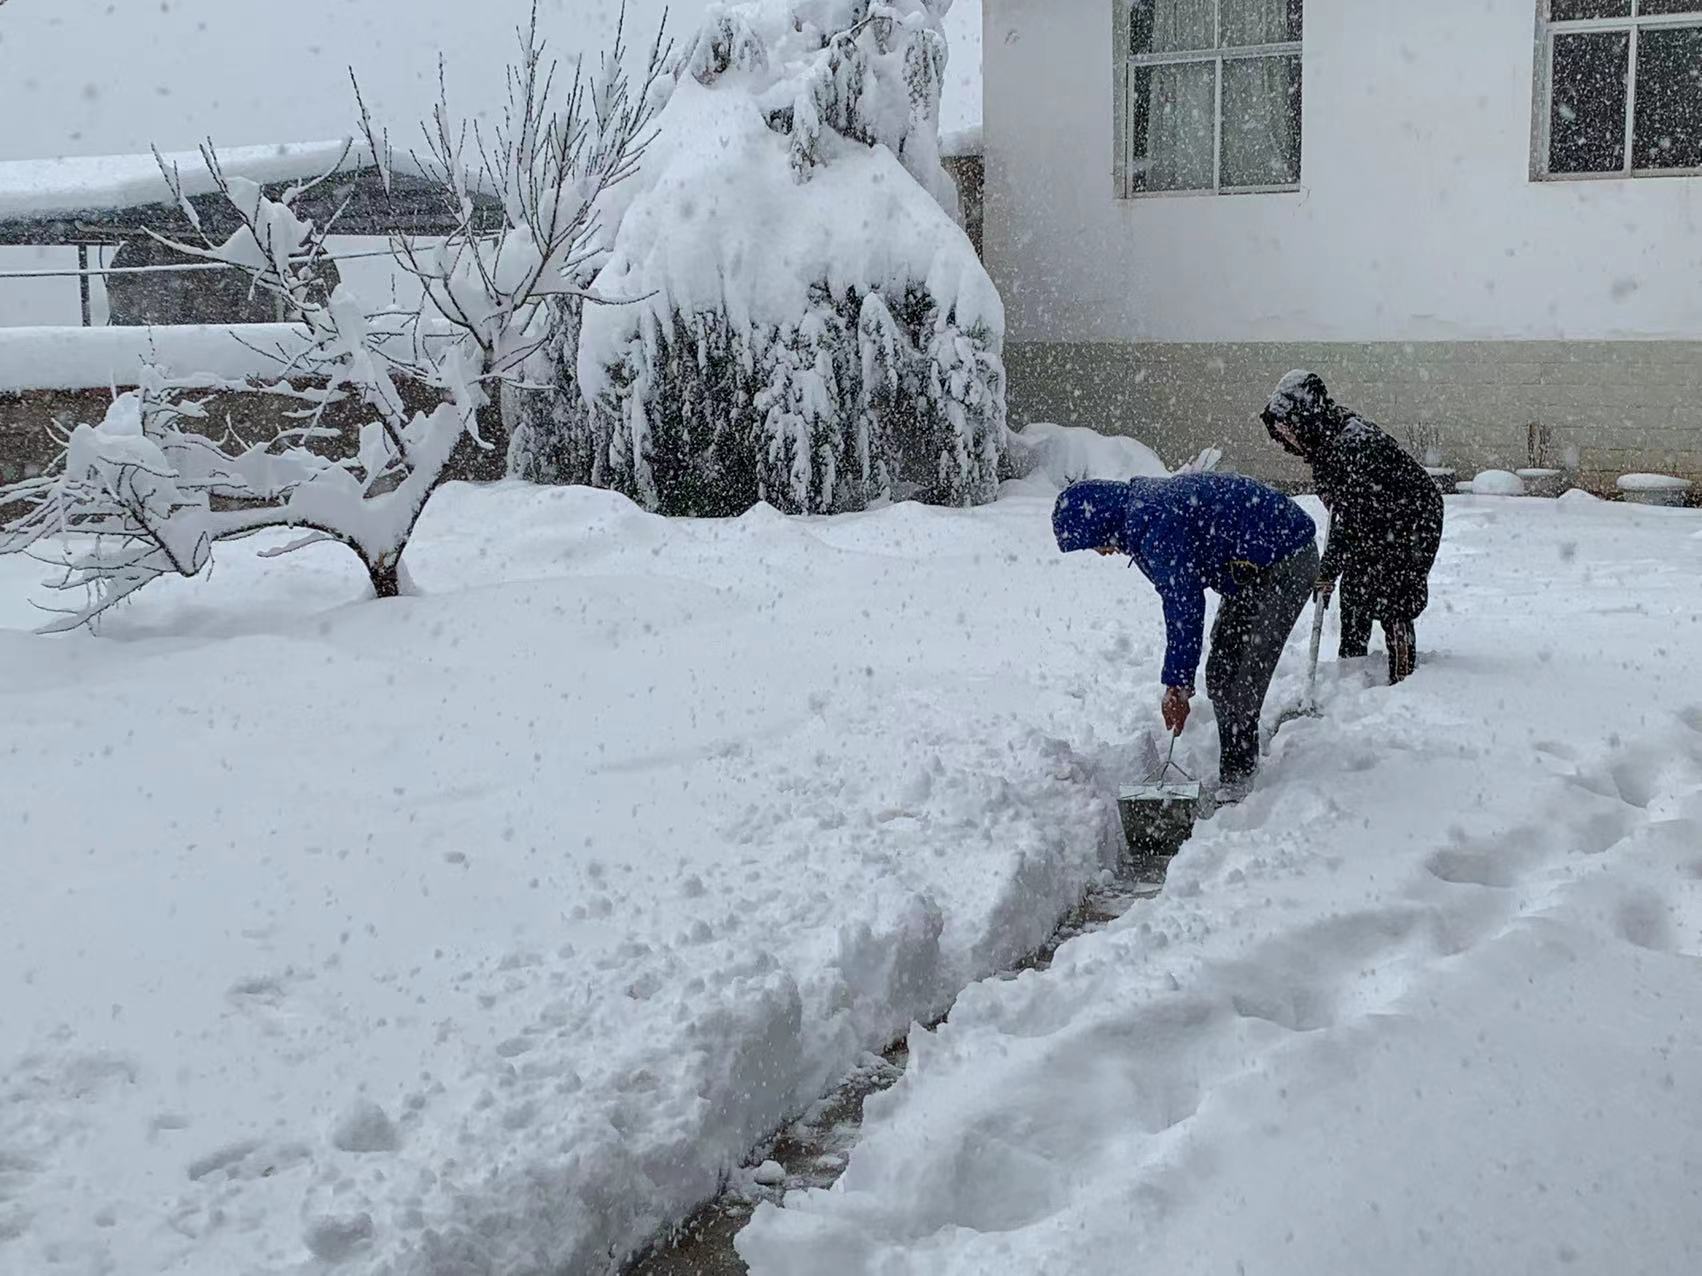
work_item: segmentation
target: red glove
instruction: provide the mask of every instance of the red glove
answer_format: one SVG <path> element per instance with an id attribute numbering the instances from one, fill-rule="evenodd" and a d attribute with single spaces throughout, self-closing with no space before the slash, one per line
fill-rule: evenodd
<path id="1" fill-rule="evenodd" d="M 1180 735 L 1183 731 L 1190 713 L 1191 689 L 1182 687 L 1169 687 L 1166 691 L 1161 708 L 1164 723 L 1173 735 Z"/>

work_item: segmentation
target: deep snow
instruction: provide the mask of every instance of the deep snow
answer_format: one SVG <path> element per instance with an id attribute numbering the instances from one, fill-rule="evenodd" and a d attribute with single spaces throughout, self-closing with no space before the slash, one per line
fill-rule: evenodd
<path id="1" fill-rule="evenodd" d="M 408 560 L 424 596 L 364 604 L 353 557 L 326 546 L 263 566 L 242 552 L 222 555 L 210 580 L 154 587 L 96 638 L 0 633 L 0 688 L 8 732 L 4 997 L 8 1027 L 0 1068 L 0 1271 L 293 1272 L 346 1255 L 356 1270 L 441 1273 L 591 1271 L 716 1189 L 718 1175 L 779 1119 L 971 981 L 1035 946 L 1099 864 L 1117 756 L 1144 707 L 1158 644 L 1151 624 L 1124 631 L 1120 590 L 1081 610 L 1100 577 L 1048 549 L 1045 493 L 973 514 L 909 506 L 834 520 L 787 521 L 764 507 L 735 522 L 669 524 L 607 493 L 514 486 L 446 489 L 430 505 Z M 0 625 L 33 624 L 26 588 L 44 569 L 6 559 Z"/>
<path id="2" fill-rule="evenodd" d="M 1162 897 L 1061 950 L 1051 970 L 969 989 L 939 1032 L 913 1031 L 905 1079 L 867 1105 L 864 1136 L 836 1188 L 762 1206 L 738 1243 L 755 1276 L 783 1273 L 1319 1273 L 1696 1272 L 1702 1263 L 1702 773 L 1702 518 L 1653 516 L 1587 499 L 1454 499 L 1418 676 L 1392 693 L 1367 669 L 1326 665 L 1325 718 L 1284 728 L 1254 797 L 1203 826 L 1173 865 Z"/>
<path id="3" fill-rule="evenodd" d="M 705 1195 L 761 1134 L 879 1044 L 1038 942 L 1117 838 L 1110 799 L 1156 709 L 1161 636 L 1151 591 L 1120 563 L 1052 551 L 1046 484 L 971 513 L 903 506 L 837 519 L 665 522 L 605 492 L 449 487 L 431 504 L 409 559 L 422 596 L 364 603 L 354 562 L 330 546 L 267 564 L 226 553 L 209 581 L 161 584 L 92 638 L 0 633 L 0 694 L 8 723 L 0 1121 L 0 1272 L 590 1272 Z M 1113 931 L 1066 946 L 1050 974 L 973 987 L 939 1034 L 914 1034 L 912 1073 L 882 1100 L 840 1189 L 761 1216 L 742 1241 L 756 1271 L 1120 1271 L 1139 1252 L 1158 1270 L 1355 1270 L 1546 1270 L 1570 1252 L 1588 1269 L 1609 1246 L 1631 1271 L 1691 1269 L 1702 902 L 1702 727 L 1697 515 L 1590 501 L 1454 499 L 1420 676 L 1395 694 L 1328 665 L 1327 718 L 1285 729 L 1257 796 L 1201 829 L 1162 898 Z M 27 626 L 34 564 L 0 561 L 0 625 Z M 1208 759 L 1214 723 L 1199 711 L 1184 744 L 1192 764 Z M 1299 640 L 1281 670 L 1270 712 L 1299 691 Z"/>

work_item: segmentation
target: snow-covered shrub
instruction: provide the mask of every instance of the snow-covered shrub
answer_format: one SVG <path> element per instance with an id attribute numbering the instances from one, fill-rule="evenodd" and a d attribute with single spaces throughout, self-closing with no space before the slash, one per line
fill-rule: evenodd
<path id="1" fill-rule="evenodd" d="M 587 451 L 588 435 L 582 424 L 586 410 L 578 394 L 575 361 L 584 302 L 580 295 L 564 295 L 550 298 L 550 334 L 527 365 L 527 385 L 504 387 L 503 416 L 511 424 L 507 468 L 509 474 L 538 484 L 561 485 L 589 482 L 594 459 Z"/>
<path id="2" fill-rule="evenodd" d="M 938 105 L 946 50 L 940 24 L 951 0 L 762 0 L 711 6 L 696 41 L 686 48 L 639 178 L 606 206 L 610 248 L 591 291 L 610 304 L 584 312 L 573 372 L 553 369 L 554 393 L 534 396 L 521 410 L 515 470 L 520 476 L 610 486 L 663 513 L 736 513 L 761 499 L 791 512 L 854 509 L 894 494 L 969 505 L 994 497 L 1004 437 L 1003 310 L 995 290 L 947 206 L 956 198 L 938 155 Z"/>
<path id="3" fill-rule="evenodd" d="M 179 253 L 242 270 L 256 294 L 274 297 L 302 321 L 303 346 L 280 362 L 279 385 L 299 375 L 323 381 L 322 389 L 289 389 L 303 399 L 303 426 L 259 445 L 246 444 L 237 425 L 207 434 L 206 411 L 161 370 L 148 370 L 139 389 L 118 397 L 100 423 L 77 425 L 51 472 L 0 491 L 0 553 L 67 548 L 60 588 L 89 593 L 49 629 L 81 625 L 162 575 L 195 576 L 210 563 L 214 544 L 277 527 L 304 533 L 275 553 L 322 541 L 341 543 L 359 557 L 377 596 L 394 596 L 407 586 L 401 555 L 454 450 L 466 440 L 483 449 L 478 416 L 551 336 L 564 311 L 557 298 L 578 295 L 597 241 L 598 207 L 633 171 L 654 117 L 650 89 L 663 64 L 660 43 L 651 50 L 649 77 L 637 93 L 629 87 L 619 47 L 593 80 L 574 79 L 564 96 L 553 94 L 554 69 L 545 64 L 534 21 L 511 75 L 509 110 L 493 132 L 455 127 L 442 101 L 427 130 L 425 153 L 411 161 L 458 218 L 453 232 L 428 246 L 397 233 L 392 250 L 421 286 L 422 300 L 412 312 L 370 311 L 343 285 L 326 292 L 325 241 L 333 226 L 315 227 L 291 207 L 302 187 L 273 200 L 253 181 L 224 175 L 211 145 L 202 150 L 214 186 L 236 214 L 240 228 L 223 241 L 161 242 Z M 306 445 L 331 433 L 317 426 L 322 407 L 353 395 L 371 411 L 353 456 L 329 456 Z M 364 138 L 389 192 L 392 155 L 362 110 Z M 437 391 L 440 401 L 428 410 L 410 409 L 397 386 L 403 377 Z M 161 159 L 161 169 L 191 227 L 201 228 L 176 172 Z M 474 192 L 497 196 L 504 215 L 488 226 Z M 408 210 L 398 202 L 392 224 L 406 226 Z"/>

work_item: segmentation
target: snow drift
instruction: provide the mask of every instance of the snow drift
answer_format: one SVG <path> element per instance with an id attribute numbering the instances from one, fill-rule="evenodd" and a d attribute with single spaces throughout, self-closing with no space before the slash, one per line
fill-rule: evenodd
<path id="1" fill-rule="evenodd" d="M 1149 447 L 1135 439 L 1122 436 L 1107 435 L 1088 428 L 1037 422 L 1007 436 L 1008 470 L 1012 478 L 1041 481 L 1060 490 L 1081 479 L 1125 480 L 1136 477 L 1168 477 L 1172 472 Z"/>

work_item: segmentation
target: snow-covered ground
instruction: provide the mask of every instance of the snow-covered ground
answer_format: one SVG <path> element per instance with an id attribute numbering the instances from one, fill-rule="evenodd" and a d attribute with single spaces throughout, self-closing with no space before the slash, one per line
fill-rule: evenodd
<path id="1" fill-rule="evenodd" d="M 1702 517 L 1645 513 L 1574 497 L 1545 502 L 1469 497 L 1453 501 L 1418 676 L 1392 693 L 1367 669 L 1327 666 L 1326 718 L 1285 728 L 1254 798 L 1203 826 L 1173 866 L 1164 894 L 1105 931 L 1067 944 L 1049 971 L 971 988 L 939 1032 L 912 1032 L 909 1071 L 895 1089 L 869 1102 L 863 1140 L 835 1189 L 763 1206 L 738 1242 L 754 1273 L 1319 1273 L 1695 1272 L 1702 1269 L 1702 610 Z"/>
<path id="2" fill-rule="evenodd" d="M 0 936 L 0 1272 L 42 1273 L 589 1273 L 706 1194 L 758 1136 L 882 1043 L 1035 945 L 1116 843 L 1110 796 L 1155 715 L 1161 627 L 1151 590 L 1119 563 L 1053 551 L 1042 482 L 972 513 L 905 506 L 836 519 L 667 522 L 588 490 L 450 487 L 431 504 L 409 559 L 422 596 L 371 604 L 351 559 L 328 547 L 265 565 L 226 546 L 211 580 L 152 589 L 96 637 L 28 636 L 34 564 L 0 559 L 1 687 L 7 736 Z M 759 1272 L 1121 1271 L 1140 1252 L 1159 1270 L 1378 1270 L 1577 1269 L 1693 1270 L 1702 1064 L 1702 733 L 1702 519 L 1688 512 L 1470 497 L 1454 501 L 1420 676 L 1392 695 L 1364 670 L 1328 668 L 1327 719 L 1286 729 L 1257 796 L 1200 829 L 1158 903 L 1063 952 L 1051 974 L 974 986 L 939 1034 L 914 1034 L 912 1074 L 882 1100 L 840 1189 L 761 1214 L 741 1243 Z M 1299 641 L 1281 671 L 1272 709 L 1298 692 Z M 1185 744 L 1206 760 L 1213 722 L 1198 712 Z"/>
<path id="3" fill-rule="evenodd" d="M 1130 605 L 1126 581 L 1050 551 L 1045 493 L 970 513 L 906 506 L 831 521 L 789 521 L 765 508 L 728 523 L 667 523 L 603 492 L 515 487 L 440 492 L 408 556 L 423 597 L 370 604 L 351 556 L 329 547 L 262 566 L 240 545 L 202 582 L 155 588 L 95 637 L 30 637 L 33 562 L 0 559 L 0 654 L 0 710 L 8 726 L 0 926 L 0 1272 L 300 1272 L 345 1255 L 354 1269 L 438 1274 L 591 1271 L 715 1189 L 718 1175 L 779 1119 L 969 982 L 1033 948 L 1097 867 L 1113 818 L 1105 800 L 1150 697 L 1158 631 Z"/>

